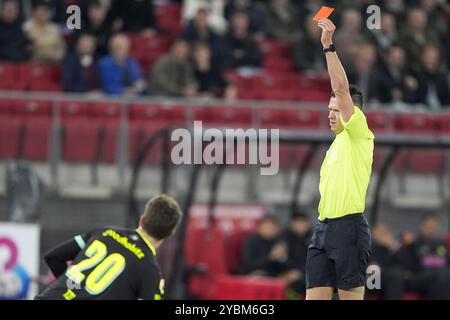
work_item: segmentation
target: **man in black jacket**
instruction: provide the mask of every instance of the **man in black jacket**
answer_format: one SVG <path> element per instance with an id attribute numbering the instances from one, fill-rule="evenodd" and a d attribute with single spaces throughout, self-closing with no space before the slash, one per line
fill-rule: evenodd
<path id="1" fill-rule="evenodd" d="M 29 56 L 28 48 L 29 42 L 23 31 L 19 15 L 19 8 L 17 0 L 4 0 L 1 5 L 0 14 L 0 60 L 19 62 L 27 60 Z"/>

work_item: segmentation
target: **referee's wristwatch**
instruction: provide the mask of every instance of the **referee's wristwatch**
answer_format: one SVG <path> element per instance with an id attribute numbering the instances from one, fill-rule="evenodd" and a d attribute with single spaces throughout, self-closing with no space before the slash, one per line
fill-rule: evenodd
<path id="1" fill-rule="evenodd" d="M 330 52 L 334 52 L 336 51 L 335 48 L 334 44 L 331 44 L 328 48 L 324 48 L 323 51 L 325 53 Z"/>

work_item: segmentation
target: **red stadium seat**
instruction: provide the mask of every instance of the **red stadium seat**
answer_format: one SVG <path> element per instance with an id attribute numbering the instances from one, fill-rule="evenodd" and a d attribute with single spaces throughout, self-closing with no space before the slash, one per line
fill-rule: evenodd
<path id="1" fill-rule="evenodd" d="M 326 118 L 323 120 L 320 118 L 324 116 L 323 110 L 315 109 L 307 109 L 300 108 L 296 109 L 279 109 L 280 125 L 282 128 L 293 129 L 318 129 L 322 121 L 326 121 Z"/>
<path id="2" fill-rule="evenodd" d="M 171 125 L 169 121 L 165 120 L 160 120 L 148 118 L 145 118 L 138 121 L 130 121 L 129 142 L 129 153 L 130 161 L 134 162 L 137 155 L 139 151 L 150 138 L 154 135 L 161 129 L 167 127 Z M 162 144 L 160 139 L 153 148 L 151 152 L 149 152 L 144 160 L 144 164 L 160 164 L 162 160 Z"/>
<path id="3" fill-rule="evenodd" d="M 48 87 L 49 85 L 53 83 L 53 70 L 51 66 L 47 65 L 38 64 L 30 63 L 25 63 L 20 65 L 19 70 L 19 82 L 27 89 L 41 90 Z"/>
<path id="4" fill-rule="evenodd" d="M 66 161 L 72 161 L 93 162 L 96 158 L 97 151 L 99 146 L 99 124 L 83 120 L 76 119 L 72 121 L 67 121 L 64 126 L 63 145 L 63 151 L 62 158 Z"/>
<path id="5" fill-rule="evenodd" d="M 19 119 L 14 117 L 10 117 L 0 114 L 0 158 L 16 158 L 19 154 L 20 134 L 22 123 Z"/>
<path id="6" fill-rule="evenodd" d="M 291 59 L 282 57 L 272 57 L 270 56 L 265 58 L 262 65 L 263 69 L 271 70 L 284 71 L 291 71 L 293 68 L 293 64 Z"/>
<path id="7" fill-rule="evenodd" d="M 292 49 L 292 45 L 287 43 L 285 43 L 278 41 L 269 39 L 265 39 L 260 42 L 260 46 L 262 50 L 266 56 L 277 57 L 288 57 L 290 54 Z"/>
<path id="8" fill-rule="evenodd" d="M 285 298 L 284 294 L 286 288 L 282 281 L 273 278 L 263 277 L 249 277 L 222 275 L 216 278 L 216 286 L 221 290 L 217 290 L 214 299 L 223 300 L 281 300 Z"/>
<path id="9" fill-rule="evenodd" d="M 427 150 L 414 149 L 401 151 L 396 160 L 394 166 L 397 171 L 410 171 L 418 173 L 432 173 L 439 174 L 443 172 L 445 155 L 442 150 Z M 436 134 L 438 129 L 436 123 L 437 120 L 430 114 L 413 113 L 401 114 L 395 116 L 394 121 L 396 131 L 406 134 Z"/>
<path id="10" fill-rule="evenodd" d="M 10 116 L 13 114 L 14 110 L 14 105 L 15 101 L 12 99 L 0 99 L 0 115 Z"/>
<path id="11" fill-rule="evenodd" d="M 99 133 L 100 127 L 99 123 L 92 121 L 89 116 L 90 108 L 93 106 L 88 103 L 79 101 L 62 101 L 60 104 L 60 113 L 63 131 L 63 144 L 62 159 L 66 161 L 81 162 L 92 162 L 96 160 L 97 151 L 99 147 Z"/>
<path id="12" fill-rule="evenodd" d="M 437 130 L 439 133 L 444 134 L 450 134 L 450 114 L 442 114 L 438 116 L 437 117 L 436 122 Z"/>
<path id="13" fill-rule="evenodd" d="M 166 104 L 157 104 L 150 103 L 146 104 L 134 104 L 130 106 L 130 121 L 154 120 L 166 122 L 169 124 L 186 124 L 188 119 L 188 110 L 185 106 Z"/>
<path id="14" fill-rule="evenodd" d="M 90 106 L 89 110 L 89 114 L 92 120 L 102 123 L 110 122 L 114 122 L 119 123 L 122 109 L 121 103 L 112 103 L 107 102 L 103 103 L 94 103 Z"/>
<path id="15" fill-rule="evenodd" d="M 50 102 L 45 100 L 17 100 L 14 104 L 13 112 L 19 117 L 24 119 L 45 118 L 50 119 L 52 112 L 52 107 Z"/>
<path id="16" fill-rule="evenodd" d="M 87 121 L 88 115 L 88 111 L 90 107 L 91 106 L 87 103 L 79 101 L 61 101 L 59 104 L 60 110 L 60 114 L 61 120 L 63 123 L 67 121 L 72 121 L 76 119 L 81 120 Z"/>
<path id="17" fill-rule="evenodd" d="M 308 89 L 304 89 L 297 91 L 297 94 L 300 101 L 311 102 L 320 102 L 327 103 L 330 99 L 330 92 L 328 91 L 321 90 L 315 87 Z"/>
<path id="18" fill-rule="evenodd" d="M 5 63 L 0 63 L 0 89 L 12 89 L 12 84 L 14 84 L 17 80 L 17 68 L 15 64 Z"/>
<path id="19" fill-rule="evenodd" d="M 209 125 L 228 127 L 247 127 L 251 126 L 252 122 L 252 109 L 243 107 L 233 107 L 218 106 L 214 107 L 210 107 L 208 111 L 209 113 Z"/>
<path id="20" fill-rule="evenodd" d="M 48 159 L 49 155 L 50 139 L 51 127 L 51 123 L 50 119 L 42 117 L 38 117 L 25 120 L 25 125 L 24 145 L 23 158 L 30 160 L 43 161 Z"/>
<path id="21" fill-rule="evenodd" d="M 435 118 L 429 114 L 415 113 L 408 113 L 406 114 L 397 114 L 394 118 L 395 130 L 400 132 L 407 133 L 419 133 L 432 134 L 436 132 L 435 122 Z"/>
<path id="22" fill-rule="evenodd" d="M 191 274 L 188 281 L 189 293 L 200 298 L 209 299 L 216 297 L 219 291 L 215 281 L 220 275 L 224 275 L 228 272 L 225 258 L 226 256 L 226 247 L 224 234 L 216 224 L 206 229 L 188 228 L 185 245 L 186 261 L 187 266 L 191 268 L 201 267 L 205 270 L 204 274 L 199 275 Z"/>
<path id="23" fill-rule="evenodd" d="M 50 101 L 40 100 L 17 100 L 11 103 L 10 113 L 12 113 L 17 120 L 13 120 L 16 124 L 12 126 L 16 127 L 17 121 L 20 121 L 23 126 L 24 133 L 23 138 L 23 151 L 22 156 L 26 159 L 39 161 L 48 159 L 49 151 L 49 141 L 51 125 L 51 118 L 52 110 Z M 16 129 L 12 128 L 11 129 L 14 133 Z"/>
<path id="24" fill-rule="evenodd" d="M 370 130 L 375 133 L 380 132 L 388 132 L 393 130 L 393 115 L 389 113 L 382 111 L 375 111 L 372 110 L 365 112 L 365 114 Z"/>

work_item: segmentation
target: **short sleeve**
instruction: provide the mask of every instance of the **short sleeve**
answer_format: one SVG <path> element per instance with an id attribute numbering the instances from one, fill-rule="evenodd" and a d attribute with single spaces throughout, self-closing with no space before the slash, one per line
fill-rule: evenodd
<path id="1" fill-rule="evenodd" d="M 342 124 L 343 124 L 344 130 L 346 130 L 351 137 L 358 138 L 369 138 L 373 136 L 368 127 L 367 121 L 365 116 L 359 108 L 355 106 L 353 114 L 350 118 L 348 122 L 345 122 L 342 117 L 342 114 L 340 115 Z"/>

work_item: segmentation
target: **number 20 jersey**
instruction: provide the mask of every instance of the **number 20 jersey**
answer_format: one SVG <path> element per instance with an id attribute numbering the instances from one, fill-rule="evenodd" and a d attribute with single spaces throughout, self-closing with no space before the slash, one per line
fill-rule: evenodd
<path id="1" fill-rule="evenodd" d="M 64 274 L 58 277 L 54 283 L 36 297 L 36 299 L 63 300 L 130 300 L 134 299 L 157 300 L 161 299 L 164 292 L 164 281 L 161 277 L 159 268 L 155 261 L 156 250 L 138 229 L 106 228 L 94 230 L 88 233 L 74 237 L 73 241 L 77 244 L 80 250 L 73 261 Z"/>

